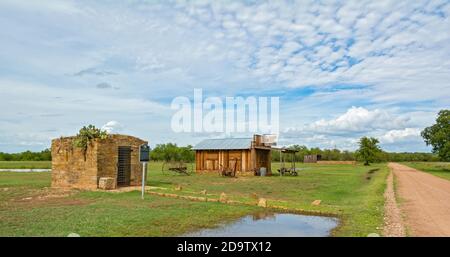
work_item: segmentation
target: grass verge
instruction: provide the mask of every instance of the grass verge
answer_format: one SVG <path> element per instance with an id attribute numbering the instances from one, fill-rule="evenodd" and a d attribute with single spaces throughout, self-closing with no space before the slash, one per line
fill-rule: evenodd
<path id="1" fill-rule="evenodd" d="M 401 164 L 403 164 L 408 166 L 431 174 L 445 179 L 450 180 L 450 163 L 446 162 L 405 162 Z"/>
<path id="2" fill-rule="evenodd" d="M 139 192 L 116 193 L 100 192 L 72 191 L 68 194 L 49 189 L 51 176 L 49 172 L 33 173 L 0 172 L 0 236 L 64 236 L 72 232 L 85 236 L 169 236 L 178 235 L 203 228 L 209 228 L 262 210 L 258 206 L 228 205 L 211 202 L 196 202 L 179 199 L 148 195 L 144 201 L 139 200 Z M 297 164 L 302 169 L 297 177 L 252 177 L 224 178 L 215 173 L 189 176 L 161 172 L 161 163 L 153 163 L 149 165 L 148 185 L 158 187 L 162 192 L 175 191 L 179 194 L 201 196 L 201 191 L 206 190 L 207 194 L 217 197 L 223 192 L 232 200 L 254 203 L 259 196 L 268 199 L 269 205 L 275 205 L 293 209 L 300 209 L 318 211 L 338 216 L 341 220 L 340 225 L 332 232 L 332 236 L 366 236 L 370 233 L 380 233 L 383 221 L 384 192 L 387 169 L 386 164 L 378 164 L 367 167 L 360 165 L 333 165 Z M 318 207 L 310 204 L 315 200 L 322 200 Z M 174 190 L 181 185 L 181 190 Z M 278 164 L 272 168 L 276 169 Z"/>

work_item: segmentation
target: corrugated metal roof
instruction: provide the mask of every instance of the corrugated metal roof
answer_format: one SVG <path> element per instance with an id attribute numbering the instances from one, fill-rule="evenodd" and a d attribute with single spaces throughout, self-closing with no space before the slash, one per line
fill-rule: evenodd
<path id="1" fill-rule="evenodd" d="M 226 138 L 222 139 L 207 139 L 200 142 L 192 149 L 196 150 L 232 150 L 249 149 L 251 148 L 251 144 L 252 138 Z"/>

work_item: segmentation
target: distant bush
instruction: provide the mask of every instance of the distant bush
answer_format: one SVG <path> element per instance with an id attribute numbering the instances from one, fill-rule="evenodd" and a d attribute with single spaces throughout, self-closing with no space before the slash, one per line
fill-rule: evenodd
<path id="1" fill-rule="evenodd" d="M 195 154 L 193 150 L 192 151 L 192 146 L 189 145 L 185 147 L 180 147 L 175 144 L 171 143 L 166 143 L 168 144 L 159 144 L 150 152 L 150 156 L 151 160 L 162 161 L 178 161 L 193 162 L 195 159 Z"/>
<path id="2" fill-rule="evenodd" d="M 294 145 L 288 148 L 293 149 L 300 151 L 296 153 L 295 160 L 302 163 L 305 155 L 316 154 L 321 155 L 322 160 L 331 161 L 356 161 L 356 152 L 346 150 L 342 151 L 338 149 L 331 149 L 309 148 L 305 146 L 298 145 Z M 375 156 L 374 162 L 386 162 L 391 161 L 395 162 L 410 161 L 435 162 L 440 160 L 437 154 L 429 153 L 411 152 L 413 153 L 405 152 L 399 153 L 393 152 L 389 152 L 381 151 Z M 280 161 L 280 156 L 279 151 L 272 151 L 272 161 Z M 290 157 L 286 157 L 288 161 Z"/>
<path id="3" fill-rule="evenodd" d="M 27 151 L 19 153 L 6 153 L 0 152 L 0 161 L 51 161 L 51 153 L 50 149 L 46 149 L 44 150 L 39 152 L 35 152 Z"/>
<path id="4" fill-rule="evenodd" d="M 195 153 L 190 145 L 182 147 L 172 143 L 165 144 L 158 144 L 150 153 L 151 159 L 157 161 L 178 161 L 193 162 L 195 159 Z M 356 161 L 355 152 L 344 150 L 332 149 L 309 148 L 305 146 L 295 145 L 293 146 L 289 147 L 300 151 L 296 155 L 296 162 L 303 162 L 304 155 L 315 154 L 319 154 L 322 156 L 322 160 L 337 161 Z M 386 162 L 390 161 L 397 162 L 407 161 L 412 162 L 436 162 L 440 160 L 437 154 L 415 152 L 411 153 L 405 152 L 401 153 L 391 152 L 387 152 L 381 151 L 377 156 L 375 162 Z M 20 153 L 6 153 L 0 152 L 0 161 L 51 161 L 51 153 L 50 149 L 46 149 L 39 152 L 34 152 L 28 151 Z M 272 153 L 272 161 L 278 162 L 280 159 L 279 151 L 274 150 Z"/>
<path id="5" fill-rule="evenodd" d="M 158 144 L 155 148 L 151 150 L 150 155 L 151 160 L 158 161 L 176 161 L 193 162 L 195 159 L 195 153 L 190 145 L 183 147 L 178 146 L 172 143 L 168 143 L 166 144 Z M 0 161 L 51 161 L 51 149 L 46 149 L 39 152 L 34 152 L 28 151 L 20 153 L 6 153 L 0 152 Z M 81 143 L 80 147 L 84 147 L 85 143 Z"/>

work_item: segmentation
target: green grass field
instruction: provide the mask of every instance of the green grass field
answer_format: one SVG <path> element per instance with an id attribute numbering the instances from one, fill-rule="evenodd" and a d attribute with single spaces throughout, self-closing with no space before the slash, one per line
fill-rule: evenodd
<path id="1" fill-rule="evenodd" d="M 408 166 L 431 174 L 442 178 L 450 180 L 450 163 L 446 162 L 406 162 L 402 164 L 404 164 Z"/>
<path id="2" fill-rule="evenodd" d="M 192 176 L 174 175 L 163 175 L 160 171 L 160 163 L 152 163 L 151 170 L 148 180 L 148 185 L 169 188 L 173 188 L 177 185 L 181 185 L 183 189 L 196 192 L 206 189 L 209 194 L 218 195 L 223 191 L 233 200 L 248 202 L 254 201 L 251 194 L 255 193 L 259 197 L 267 198 L 270 203 L 291 208 L 297 208 L 320 211 L 341 216 L 341 226 L 332 233 L 337 236 L 364 236 L 370 233 L 380 233 L 376 228 L 382 225 L 383 206 L 384 202 L 383 194 L 385 186 L 385 179 L 387 175 L 387 168 L 385 164 L 375 164 L 369 167 L 358 165 L 336 165 L 296 164 L 303 169 L 297 177 L 281 177 L 277 176 L 267 177 L 240 177 L 236 179 L 220 177 L 216 174 L 209 174 Z M 318 199 L 323 203 L 319 206 L 312 206 L 311 202 Z M 380 169 L 372 174 L 368 175 L 368 170 Z M 278 163 L 274 163 L 273 167 L 274 171 L 278 167 Z"/>
<path id="3" fill-rule="evenodd" d="M 166 236 L 177 235 L 203 228 L 216 226 L 223 222 L 234 220 L 245 215 L 261 211 L 261 207 L 242 205 L 227 205 L 219 203 L 189 201 L 148 195 L 144 201 L 139 200 L 139 192 L 118 193 L 77 191 L 49 197 L 50 173 L 24 173 L 0 172 L 0 236 L 64 236 L 72 232 L 78 233 L 84 236 Z M 365 236 L 370 233 L 381 233 L 383 221 L 383 197 L 387 168 L 385 164 L 378 164 L 367 167 L 360 165 L 297 165 L 303 169 L 297 177 L 252 177 L 224 178 L 216 174 L 193 174 L 189 176 L 161 172 L 161 163 L 150 163 L 147 185 L 158 187 L 160 191 L 189 195 L 200 195 L 200 191 L 206 189 L 209 197 L 217 197 L 224 191 L 230 199 L 245 202 L 255 202 L 255 196 L 268 198 L 269 205 L 277 205 L 286 207 L 320 211 L 339 216 L 341 221 L 339 227 L 331 233 L 335 236 Z M 321 206 L 312 206 L 311 202 L 318 199 L 322 201 Z M 174 191 L 175 187 L 182 185 L 182 191 Z M 370 169 L 379 169 L 370 173 Z"/>
<path id="4" fill-rule="evenodd" d="M 51 161 L 0 161 L 0 169 L 46 169 L 50 169 L 51 167 Z"/>
<path id="5" fill-rule="evenodd" d="M 113 193 L 101 192 L 76 191 L 71 194 L 63 191 L 49 195 L 50 177 L 50 172 L 28 173 L 0 172 L 0 236 L 66 236 L 70 233 L 77 233 L 83 236 L 173 236 L 202 228 L 213 227 L 222 222 L 231 221 L 243 216 L 257 211 L 257 207 L 247 206 L 234 206 L 215 203 L 192 202 L 184 200 L 167 198 L 147 195 L 144 200 L 140 200 L 140 192 Z"/>

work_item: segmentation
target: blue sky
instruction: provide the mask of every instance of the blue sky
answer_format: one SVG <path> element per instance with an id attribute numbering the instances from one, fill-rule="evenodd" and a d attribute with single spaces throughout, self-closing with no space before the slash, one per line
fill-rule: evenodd
<path id="1" fill-rule="evenodd" d="M 52 138 L 75 134 L 82 125 L 91 124 L 101 127 L 106 124 L 116 132 L 135 135 L 150 141 L 151 145 L 172 141 L 182 145 L 195 143 L 207 136 L 171 132 L 170 121 L 174 111 L 170 109 L 170 101 L 177 96 L 193 96 L 193 88 L 202 88 L 206 96 L 280 96 L 280 145 L 298 144 L 331 148 L 354 149 L 359 136 L 366 135 L 378 137 L 384 149 L 391 151 L 429 151 L 418 134 L 425 127 L 431 125 L 440 109 L 450 107 L 450 1 L 279 1 L 19 1 L 1 0 L 0 8 L 0 151 L 13 152 L 27 150 L 39 150 L 48 147 Z"/>

